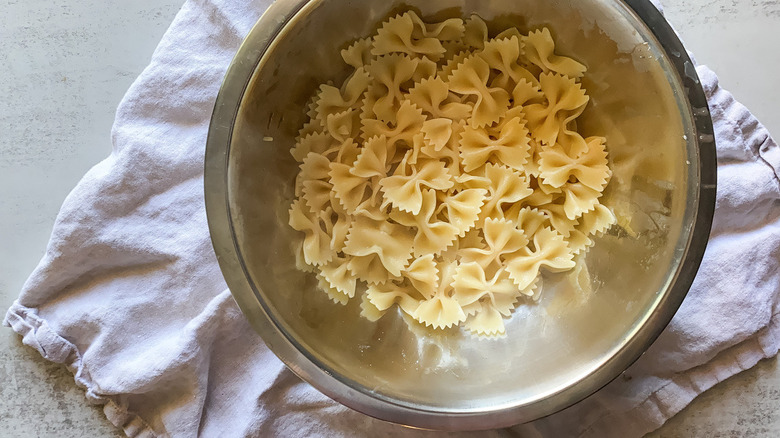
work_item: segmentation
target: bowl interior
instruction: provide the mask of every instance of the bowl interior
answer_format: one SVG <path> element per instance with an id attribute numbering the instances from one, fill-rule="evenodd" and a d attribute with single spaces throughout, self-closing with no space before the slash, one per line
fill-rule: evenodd
<path id="1" fill-rule="evenodd" d="M 627 7 L 618 1 L 457 0 L 413 1 L 360 0 L 314 1 L 308 3 L 280 30 L 256 68 L 240 106 L 229 149 L 228 172 L 228 200 L 235 242 L 249 281 L 278 330 L 310 360 L 348 386 L 394 404 L 445 412 L 480 412 L 535 403 L 584 379 L 624 348 L 665 297 L 688 247 L 698 197 L 699 165 L 691 114 L 679 79 L 655 37 Z M 596 241 L 580 268 L 571 274 L 544 275 L 544 292 L 539 303 L 520 303 L 507 325 L 507 336 L 497 339 L 478 339 L 458 330 L 434 331 L 404 321 L 398 312 L 373 323 L 359 317 L 359 299 L 352 300 L 346 307 L 332 303 L 317 289 L 314 276 L 297 270 L 294 253 L 301 236 L 287 225 L 297 164 L 288 153 L 305 118 L 305 105 L 320 83 L 332 80 L 338 84 L 349 73 L 338 53 L 354 39 L 372 34 L 380 21 L 410 6 L 427 18 L 436 19 L 479 13 L 495 31 L 514 25 L 524 32 L 548 25 L 555 38 L 558 52 L 574 57 L 589 67 L 583 83 L 592 98 L 579 126 L 583 134 L 606 136 L 613 176 L 603 202 L 617 212 L 620 223 Z"/>

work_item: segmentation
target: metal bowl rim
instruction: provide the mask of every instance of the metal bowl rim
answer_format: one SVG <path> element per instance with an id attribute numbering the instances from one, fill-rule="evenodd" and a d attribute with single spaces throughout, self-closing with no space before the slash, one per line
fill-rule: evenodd
<path id="1" fill-rule="evenodd" d="M 228 168 L 229 148 L 240 104 L 252 77 L 264 54 L 276 36 L 301 9 L 318 0 L 277 0 L 266 10 L 245 39 L 228 68 L 215 103 L 207 138 L 204 169 L 204 187 L 207 218 L 213 246 L 222 272 L 235 300 L 251 324 L 268 346 L 294 373 L 326 395 L 351 408 L 379 419 L 421 428 L 449 430 L 477 430 L 509 426 L 552 414 L 581 400 L 609 383 L 640 357 L 670 322 L 689 290 L 702 259 L 709 236 L 715 205 L 716 181 L 716 160 L 712 123 L 705 95 L 696 73 L 685 70 L 685 64 L 693 65 L 677 35 L 649 0 L 622 0 L 649 28 L 666 52 L 681 55 L 670 59 L 686 88 L 689 108 L 700 108 L 693 115 L 699 152 L 699 200 L 686 251 L 668 291 L 633 337 L 598 369 L 583 379 L 539 402 L 489 411 L 469 412 L 438 411 L 394 402 L 353 388 L 323 368 L 302 352 L 279 330 L 250 281 L 233 232 L 228 192 Z"/>

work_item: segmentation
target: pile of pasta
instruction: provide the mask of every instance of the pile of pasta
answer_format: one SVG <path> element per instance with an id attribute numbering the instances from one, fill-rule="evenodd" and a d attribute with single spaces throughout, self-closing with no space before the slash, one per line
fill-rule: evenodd
<path id="1" fill-rule="evenodd" d="M 556 54 L 554 40 L 546 27 L 524 35 L 512 27 L 491 38 L 485 22 L 477 15 L 428 24 L 412 11 L 387 19 L 373 37 L 356 41 L 340 54 L 353 71 L 340 87 L 322 84 L 308 107 L 308 119 L 290 153 L 300 164 L 288 223 L 304 234 L 299 253 L 301 269 L 316 273 L 321 288 L 334 302 L 343 304 L 360 295 L 362 315 L 374 322 L 395 305 L 412 318 L 435 329 L 460 325 L 477 335 L 499 335 L 505 332 L 504 321 L 523 296 L 533 299 L 539 296 L 540 270 L 561 272 L 575 267 L 575 258 L 593 243 L 592 237 L 616 222 L 611 210 L 598 202 L 611 176 L 604 137 L 581 137 L 576 122 L 589 100 L 580 82 L 587 68 L 573 59 Z"/>

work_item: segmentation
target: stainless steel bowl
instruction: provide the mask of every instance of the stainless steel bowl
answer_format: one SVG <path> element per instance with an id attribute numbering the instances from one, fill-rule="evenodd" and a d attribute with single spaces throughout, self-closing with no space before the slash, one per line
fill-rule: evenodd
<path id="1" fill-rule="evenodd" d="M 526 422 L 554 412 L 583 399 L 616 377 L 641 355 L 669 322 L 690 286 L 704 252 L 714 208 L 716 163 L 710 116 L 697 75 L 681 43 L 656 9 L 646 0 L 406 0 L 277 0 L 265 13 L 243 43 L 229 69 L 215 106 L 206 149 L 205 187 L 207 211 L 214 247 L 225 277 L 238 304 L 265 342 L 296 374 L 327 395 L 352 408 L 378 418 L 417 427 L 439 429 L 485 429 Z M 477 13 L 497 28 L 517 25 L 523 32 L 545 24 L 552 29 L 560 50 L 589 65 L 586 86 L 592 99 L 579 127 L 588 134 L 606 135 L 614 173 L 603 202 L 614 207 L 623 219 L 620 225 L 598 239 L 586 259 L 589 275 L 547 275 L 542 299 L 536 304 L 521 305 L 507 324 L 507 336 L 500 339 L 476 339 L 457 330 L 433 332 L 404 322 L 397 313 L 372 323 L 360 318 L 357 300 L 344 307 L 333 304 L 316 288 L 313 276 L 296 270 L 294 244 L 300 237 L 286 225 L 296 166 L 288 151 L 305 116 L 304 105 L 319 83 L 346 77 L 338 53 L 350 40 L 370 34 L 379 22 L 409 5 L 427 17 L 440 18 Z"/>

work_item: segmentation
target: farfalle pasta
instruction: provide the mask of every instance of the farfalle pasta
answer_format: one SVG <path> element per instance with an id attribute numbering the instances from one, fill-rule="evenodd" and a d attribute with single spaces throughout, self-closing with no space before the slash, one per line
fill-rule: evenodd
<path id="1" fill-rule="evenodd" d="M 335 304 L 360 299 L 361 316 L 375 322 L 394 307 L 434 330 L 461 326 L 476 335 L 499 335 L 505 332 L 504 322 L 518 304 L 539 299 L 541 271 L 559 272 L 573 269 L 597 234 L 607 231 L 615 222 L 615 214 L 599 202 L 611 176 L 605 137 L 582 137 L 575 122 L 590 100 L 580 81 L 587 67 L 556 52 L 552 34 L 546 27 L 524 34 L 513 27 L 491 37 L 485 22 L 477 15 L 427 23 L 411 10 L 383 22 L 374 36 L 355 41 L 339 53 L 351 72 L 341 86 L 323 84 L 306 108 L 308 118 L 290 152 L 300 164 L 288 224 L 303 235 L 295 250 L 299 269 L 316 275 L 318 286 Z"/>

